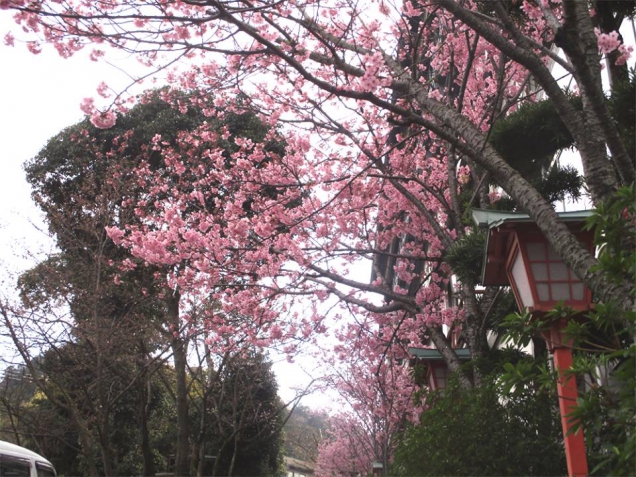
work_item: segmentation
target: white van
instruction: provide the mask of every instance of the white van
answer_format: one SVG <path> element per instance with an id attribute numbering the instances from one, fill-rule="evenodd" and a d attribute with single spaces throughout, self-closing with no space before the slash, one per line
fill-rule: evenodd
<path id="1" fill-rule="evenodd" d="M 14 444 L 3 441 L 0 441 L 0 477 L 56 477 L 56 473 L 52 464 L 46 459 L 34 452 Z"/>

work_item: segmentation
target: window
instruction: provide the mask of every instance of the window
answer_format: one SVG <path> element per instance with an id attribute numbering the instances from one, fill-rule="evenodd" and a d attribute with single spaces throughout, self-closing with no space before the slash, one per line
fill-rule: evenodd
<path id="1" fill-rule="evenodd" d="M 440 363 L 435 365 L 434 369 L 436 385 L 436 389 L 445 389 L 447 384 L 448 376 L 448 369 L 445 364 Z"/>
<path id="2" fill-rule="evenodd" d="M 0 477 L 30 477 L 30 462 L 28 459 L 5 455 L 0 455 Z"/>
<path id="3" fill-rule="evenodd" d="M 37 476 L 40 477 L 56 477 L 56 475 L 54 469 L 50 466 L 44 463 L 40 462 L 36 462 Z"/>

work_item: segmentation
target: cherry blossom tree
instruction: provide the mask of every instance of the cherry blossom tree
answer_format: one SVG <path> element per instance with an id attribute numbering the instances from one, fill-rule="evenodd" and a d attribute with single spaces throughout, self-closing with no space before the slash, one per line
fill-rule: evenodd
<path id="1" fill-rule="evenodd" d="M 316 466 L 316 476 L 339 476 L 366 475 L 372 467 L 373 459 L 373 449 L 368 441 L 367 431 L 355 417 L 345 413 L 341 413 L 332 417 L 331 421 L 332 425 L 327 441 L 322 443 L 319 449 L 319 454 Z"/>
<path id="2" fill-rule="evenodd" d="M 163 155 L 172 180 L 167 184 L 147 166 L 136 173 L 148 196 L 130 206 L 145 221 L 108 230 L 112 238 L 146 262 L 172 268 L 170 283 L 191 294 L 209 295 L 225 309 L 207 320 L 211 329 L 222 333 L 235 328 L 259 346 L 285 341 L 289 351 L 331 327 L 324 311 L 333 296 L 340 301 L 329 316 L 358 315 L 375 323 L 368 331 L 383 335 L 388 356 L 401 341 L 421 345 L 431 340 L 454 371 L 460 364 L 443 327 L 461 323 L 463 340 L 477 358 L 487 350 L 485 323 L 498 295 L 493 289 L 480 296 L 471 282 L 454 284 L 444 253 L 468 232 L 467 209 L 492 205 L 488 186 L 495 183 L 520 209 L 526 211 L 569 266 L 589 286 L 599 300 L 615 302 L 622 310 L 634 310 L 631 282 L 611 280 L 595 266 L 599 264 L 560 221 L 551 204 L 489 139 L 494 126 L 539 95 L 549 100 L 580 154 L 586 186 L 594 203 L 610 200 L 620 184 L 634 182 L 634 163 L 606 103 L 601 81 L 602 55 L 609 57 L 616 78 L 631 50 L 614 31 L 633 8 L 614 13 L 602 2 L 527 0 L 513 2 L 444 0 L 391 2 L 311 1 L 154 1 L 116 0 L 105 2 L 3 0 L 0 8 L 12 10 L 33 53 L 48 41 L 67 57 L 88 46 L 96 61 L 111 47 L 134 54 L 155 73 L 163 72 L 174 87 L 191 93 L 173 99 L 176 108 L 204 105 L 213 92 L 215 108 L 204 109 L 211 122 L 229 111 L 250 108 L 272 127 L 284 123 L 285 154 L 242 139 L 229 159 L 213 146 L 218 133 L 205 126 L 180 135 L 180 154 L 158 137 L 149 146 Z M 111 126 L 116 108 L 126 108 L 127 98 L 120 94 L 105 111 L 89 100 L 82 106 L 98 127 Z M 578 99 L 574 101 L 551 72 L 552 64 L 563 68 Z M 236 324 L 223 321 L 229 310 L 251 319 Z M 305 297 L 315 300 L 300 313 L 296 304 Z M 465 378 L 466 385 L 479 381 L 478 370 Z M 206 158 L 209 166 L 194 167 L 198 158 Z M 186 257 L 188 267 L 176 267 Z"/>
<path id="3" fill-rule="evenodd" d="M 382 475 L 386 475 L 397 443 L 397 439 L 407 422 L 416 422 L 424 406 L 423 401 L 424 395 L 414 381 L 408 366 L 408 354 L 401 346 L 387 346 L 391 339 L 374 329 L 378 324 L 370 318 L 367 322 L 351 323 L 338 335 L 339 344 L 335 348 L 328 367 L 331 387 L 338 390 L 339 412 L 331 416 L 328 436 L 320 446 L 316 469 L 317 475 L 363 475 L 371 473 L 373 462 L 382 464 Z"/>

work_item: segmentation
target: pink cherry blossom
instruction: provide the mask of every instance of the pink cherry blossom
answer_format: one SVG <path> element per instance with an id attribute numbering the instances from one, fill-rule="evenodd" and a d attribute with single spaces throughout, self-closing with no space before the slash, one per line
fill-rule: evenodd
<path id="1" fill-rule="evenodd" d="M 80 108 L 86 115 L 91 115 L 95 109 L 94 100 L 93 98 L 84 98 L 81 103 Z"/>
<path id="2" fill-rule="evenodd" d="M 97 90 L 98 93 L 101 97 L 106 98 L 110 97 L 111 95 L 109 86 L 104 82 L 103 82 L 98 85 Z"/>
<path id="3" fill-rule="evenodd" d="M 597 27 L 595 31 L 598 41 L 599 52 L 605 54 L 611 53 L 615 50 L 620 46 L 622 42 L 620 41 L 618 32 L 614 31 L 609 33 L 610 34 L 601 33 Z"/>
<path id="4" fill-rule="evenodd" d="M 91 115 L 90 120 L 93 125 L 101 129 L 106 129 L 110 128 L 114 125 L 116 121 L 116 117 L 115 113 L 111 111 L 103 112 L 98 111 L 94 111 Z"/>

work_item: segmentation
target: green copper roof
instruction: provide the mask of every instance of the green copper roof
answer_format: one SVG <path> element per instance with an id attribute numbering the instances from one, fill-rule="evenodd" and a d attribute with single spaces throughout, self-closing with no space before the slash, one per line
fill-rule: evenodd
<path id="1" fill-rule="evenodd" d="M 481 228 L 492 228 L 497 227 L 507 222 L 534 222 L 528 214 L 515 212 L 507 212 L 492 210 L 476 209 L 472 209 L 472 214 L 474 222 Z M 593 210 L 580 210 L 582 211 L 562 212 L 556 214 L 564 221 L 581 221 L 585 220 L 593 214 Z"/>
<path id="2" fill-rule="evenodd" d="M 423 348 L 409 347 L 408 352 L 409 356 L 414 357 L 419 359 L 432 360 L 442 360 L 443 358 L 441 354 L 437 349 L 431 348 Z M 471 358 L 470 350 L 466 348 L 454 349 L 459 359 L 466 360 Z"/>

